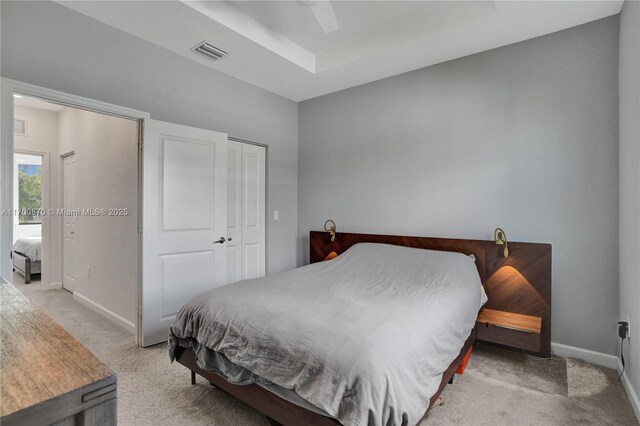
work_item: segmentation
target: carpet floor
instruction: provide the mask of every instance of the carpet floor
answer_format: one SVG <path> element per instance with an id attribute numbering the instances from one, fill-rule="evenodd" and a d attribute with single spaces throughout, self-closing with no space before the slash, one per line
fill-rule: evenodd
<path id="1" fill-rule="evenodd" d="M 615 371 L 602 369 L 577 360 L 560 358 L 540 359 L 521 353 L 478 342 L 464 374 L 456 376 L 454 384 L 446 387 L 442 395 L 444 403 L 431 410 L 420 426 L 433 425 L 638 425 Z M 176 363 L 170 365 L 165 344 L 143 349 L 135 346 L 131 334 L 75 301 L 68 291 L 43 289 L 36 280 L 28 285 L 22 284 L 22 276 L 15 275 L 13 284 L 33 302 L 40 306 L 116 373 L 118 378 L 118 419 L 120 425 L 257 425 L 264 426 L 268 423 L 263 415 L 219 389 L 213 388 L 201 377 L 196 386 L 190 386 L 190 376 L 186 368 Z"/>

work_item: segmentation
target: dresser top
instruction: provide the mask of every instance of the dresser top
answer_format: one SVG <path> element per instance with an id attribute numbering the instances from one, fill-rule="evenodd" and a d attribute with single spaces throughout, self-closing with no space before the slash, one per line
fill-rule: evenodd
<path id="1" fill-rule="evenodd" d="M 0 394 L 0 416 L 5 416 L 62 395 L 114 375 L 104 364 L 46 313 L 32 303 L 13 286 L 7 283 L 0 283 L 0 294 L 1 379 Z"/>

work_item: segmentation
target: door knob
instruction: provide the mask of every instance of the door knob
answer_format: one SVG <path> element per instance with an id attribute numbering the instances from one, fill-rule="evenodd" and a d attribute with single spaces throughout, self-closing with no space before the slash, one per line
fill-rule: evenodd
<path id="1" fill-rule="evenodd" d="M 225 243 L 224 242 L 227 240 L 223 237 L 220 237 L 220 239 L 216 241 L 211 242 L 214 244 L 220 243 L 219 244 Z"/>

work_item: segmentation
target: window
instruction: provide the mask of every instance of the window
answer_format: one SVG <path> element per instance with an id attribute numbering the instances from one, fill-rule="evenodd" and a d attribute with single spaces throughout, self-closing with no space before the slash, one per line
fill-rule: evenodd
<path id="1" fill-rule="evenodd" d="M 34 224 L 41 224 L 40 212 L 42 208 L 42 194 L 41 190 L 42 180 L 42 164 L 18 164 L 18 192 L 19 225 Z"/>

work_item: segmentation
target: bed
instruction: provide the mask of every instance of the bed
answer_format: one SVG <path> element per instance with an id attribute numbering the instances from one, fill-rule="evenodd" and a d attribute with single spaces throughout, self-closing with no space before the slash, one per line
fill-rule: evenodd
<path id="1" fill-rule="evenodd" d="M 509 305 L 514 312 L 533 313 L 550 320 L 550 245 L 510 243 L 511 255 L 508 260 L 501 257 L 502 251 L 491 241 L 338 233 L 334 242 L 327 233 L 310 232 L 310 265 L 292 271 L 222 287 L 193 299 L 182 308 L 170 330 L 169 341 L 170 356 L 191 370 L 193 385 L 197 374 L 265 414 L 272 422 L 287 425 L 417 424 L 435 403 L 475 338 L 475 317 L 485 300 L 482 284 L 495 308 Z M 545 355 L 550 343 L 549 332 L 550 321 L 544 320 L 541 355 Z M 332 250 L 340 255 L 334 260 L 323 261 Z M 522 271 L 515 275 L 505 266 Z"/>
<path id="2" fill-rule="evenodd" d="M 42 240 L 40 236 L 35 237 L 27 237 L 19 238 L 14 244 L 11 255 L 13 262 L 13 269 L 23 275 L 25 280 L 25 284 L 30 284 L 32 275 L 36 275 L 41 273 L 41 266 Z"/>

